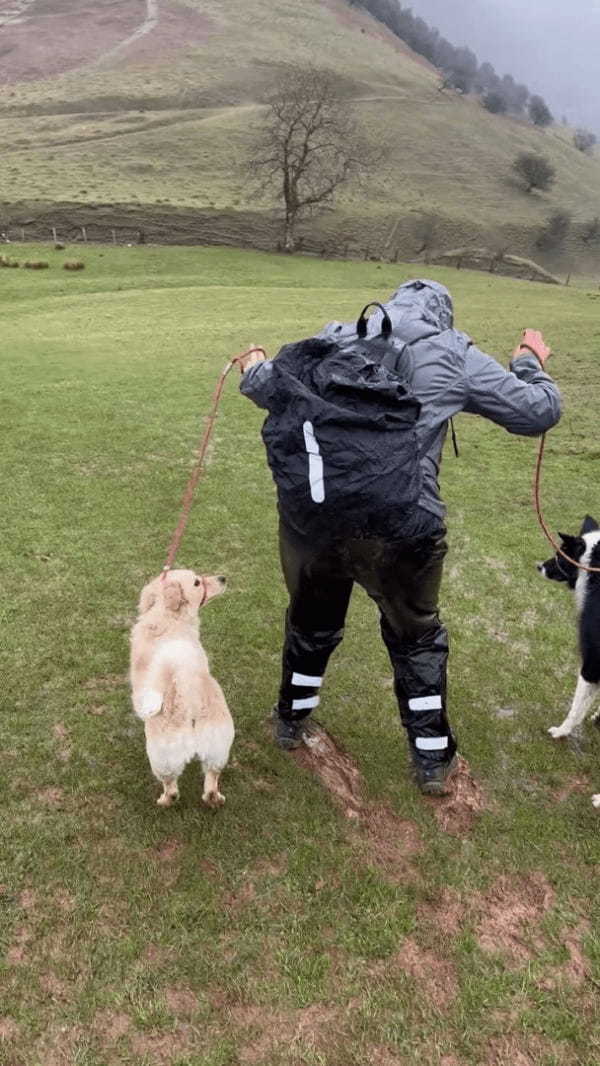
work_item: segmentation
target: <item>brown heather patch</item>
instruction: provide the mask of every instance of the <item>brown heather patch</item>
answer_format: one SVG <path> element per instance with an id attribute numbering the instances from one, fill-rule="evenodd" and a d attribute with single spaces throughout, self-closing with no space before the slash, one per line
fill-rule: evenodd
<path id="1" fill-rule="evenodd" d="M 554 892 L 543 873 L 535 872 L 523 877 L 511 879 L 503 875 L 479 902 L 478 909 L 481 915 L 476 931 L 480 946 L 484 951 L 504 953 L 516 963 L 522 963 L 531 958 L 532 950 L 540 946 L 539 923 L 553 904 Z"/>
<path id="2" fill-rule="evenodd" d="M 462 837 L 467 835 L 472 829 L 477 816 L 488 806 L 481 788 L 471 773 L 468 763 L 463 757 L 458 756 L 459 765 L 457 773 L 453 776 L 450 782 L 450 793 L 446 796 L 437 798 L 429 797 L 427 801 L 441 829 L 452 835 Z"/>

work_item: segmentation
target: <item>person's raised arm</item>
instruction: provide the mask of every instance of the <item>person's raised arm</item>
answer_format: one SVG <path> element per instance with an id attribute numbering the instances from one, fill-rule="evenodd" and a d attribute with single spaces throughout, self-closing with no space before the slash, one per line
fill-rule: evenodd
<path id="1" fill-rule="evenodd" d="M 470 413 L 482 415 L 507 429 L 511 433 L 529 436 L 537 436 L 552 428 L 559 420 L 561 413 L 561 399 L 557 386 L 544 370 L 544 366 L 551 353 L 540 332 L 533 330 L 525 330 L 514 352 L 509 371 L 505 370 L 498 362 L 472 345 L 468 350 L 465 363 L 465 379 L 466 401 L 463 409 Z"/>

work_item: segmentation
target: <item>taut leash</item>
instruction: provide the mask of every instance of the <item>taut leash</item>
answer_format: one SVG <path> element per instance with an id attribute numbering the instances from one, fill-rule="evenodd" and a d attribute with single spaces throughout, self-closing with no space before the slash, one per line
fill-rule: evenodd
<path id="1" fill-rule="evenodd" d="M 539 523 L 546 537 L 551 545 L 560 556 L 579 569 L 591 573 L 600 573 L 600 567 L 589 567 L 582 564 L 571 558 L 557 543 L 551 533 L 545 521 L 542 513 L 540 496 L 541 482 L 541 473 L 546 441 L 546 434 L 543 434 L 540 441 L 535 471 L 534 484 L 534 505 Z"/>
<path id="2" fill-rule="evenodd" d="M 240 355 L 230 360 L 223 369 L 218 379 L 213 396 L 210 412 L 206 422 L 198 452 L 198 456 L 189 479 L 182 499 L 181 514 L 170 544 L 165 564 L 162 573 L 163 580 L 172 566 L 180 546 L 188 521 L 195 491 L 199 481 L 204 472 L 204 465 L 206 454 L 214 429 L 222 392 L 226 378 L 235 365 L 240 365 L 243 359 L 252 353 L 261 352 L 266 359 L 266 353 L 263 347 L 252 347 Z"/>

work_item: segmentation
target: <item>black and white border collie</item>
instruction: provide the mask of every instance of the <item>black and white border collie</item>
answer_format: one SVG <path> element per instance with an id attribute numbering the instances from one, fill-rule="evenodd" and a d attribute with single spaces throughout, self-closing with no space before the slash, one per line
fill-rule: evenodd
<path id="1" fill-rule="evenodd" d="M 554 726 L 549 729 L 550 735 L 556 739 L 568 736 L 579 726 L 590 713 L 594 700 L 600 689 L 600 573 L 589 573 L 576 567 L 558 554 L 538 566 L 539 571 L 549 579 L 565 583 L 574 590 L 578 616 L 580 649 L 582 661 L 578 680 L 570 711 L 560 726 Z M 595 520 L 587 515 L 578 536 L 559 534 L 563 550 L 574 560 L 586 566 L 600 567 L 600 528 Z M 591 797 L 595 807 L 600 807 L 600 793 Z M 600 709 L 593 717 L 594 722 L 600 718 Z"/>

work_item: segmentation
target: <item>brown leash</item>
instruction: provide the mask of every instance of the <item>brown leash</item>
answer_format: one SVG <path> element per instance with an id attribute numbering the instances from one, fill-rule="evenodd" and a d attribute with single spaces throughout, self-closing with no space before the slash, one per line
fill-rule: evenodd
<path id="1" fill-rule="evenodd" d="M 198 456 L 189 479 L 183 496 L 180 517 L 171 541 L 166 560 L 162 573 L 163 580 L 172 566 L 180 546 L 188 521 L 195 491 L 199 481 L 204 472 L 204 465 L 206 453 L 214 430 L 216 419 L 225 381 L 233 367 L 240 364 L 245 357 L 255 352 L 261 352 L 266 359 L 266 351 L 261 347 L 253 347 L 229 361 L 223 369 L 219 377 L 213 396 L 210 412 L 208 416 L 199 448 Z M 206 600 L 206 585 L 203 592 Z"/>
<path id="2" fill-rule="evenodd" d="M 534 504 L 539 523 L 546 537 L 557 553 L 570 563 L 579 569 L 591 573 L 600 573 L 600 567 L 589 567 L 580 563 L 568 556 L 565 552 L 557 543 L 553 537 L 545 521 L 542 513 L 540 496 L 541 480 L 541 473 L 546 441 L 546 433 L 541 438 L 536 465 L 534 483 Z"/>

